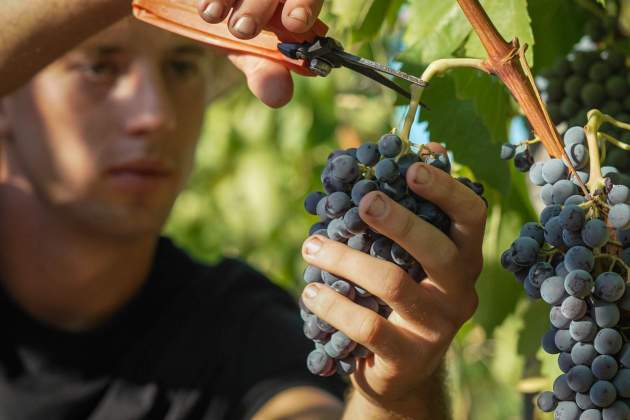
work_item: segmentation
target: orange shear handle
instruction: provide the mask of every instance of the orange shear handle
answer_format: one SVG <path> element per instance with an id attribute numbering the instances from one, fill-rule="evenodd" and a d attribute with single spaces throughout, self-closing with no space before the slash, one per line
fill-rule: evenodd
<path id="1" fill-rule="evenodd" d="M 289 59 L 277 50 L 278 43 L 285 42 L 295 43 L 310 42 L 319 36 L 323 36 L 328 32 L 328 27 L 318 19 L 308 33 L 298 34 L 289 32 L 282 24 L 281 20 L 283 3 L 279 5 L 271 20 L 257 37 L 247 40 L 239 39 L 232 35 L 225 22 L 218 24 L 210 24 L 206 22 L 199 16 L 196 6 L 196 0 L 133 0 L 132 5 L 134 16 L 143 21 L 161 28 L 215 47 L 238 53 L 251 54 L 263 57 L 280 63 L 300 74 L 310 76 L 314 75 L 302 60 Z"/>

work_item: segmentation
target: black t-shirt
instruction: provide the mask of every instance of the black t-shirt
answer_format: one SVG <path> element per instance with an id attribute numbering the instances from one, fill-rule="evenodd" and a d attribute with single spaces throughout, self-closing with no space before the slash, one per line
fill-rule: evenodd
<path id="1" fill-rule="evenodd" d="M 302 334 L 298 308 L 291 296 L 243 262 L 226 258 L 211 267 L 194 261 L 165 238 L 160 238 L 150 276 L 141 291 L 106 325 L 86 332 L 72 333 L 52 328 L 29 317 L 0 289 L 0 420 L 75 420 L 136 420 L 247 419 L 277 393 L 292 386 L 313 385 L 342 398 L 346 384 L 336 377 L 324 378 L 315 377 L 306 370 L 304 359 L 313 346 Z"/>

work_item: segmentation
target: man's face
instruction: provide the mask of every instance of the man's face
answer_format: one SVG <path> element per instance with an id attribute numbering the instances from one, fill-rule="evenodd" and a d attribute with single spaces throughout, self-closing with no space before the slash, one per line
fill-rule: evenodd
<path id="1" fill-rule="evenodd" d="M 128 236 L 158 232 L 166 219 L 176 197 L 183 187 L 192 168 L 195 147 L 200 134 L 207 95 L 211 63 L 208 51 L 193 42 L 130 19 L 126 19 L 86 42 L 42 71 L 27 86 L 1 101 L 0 114 L 9 124 L 7 144 L 3 151 L 12 183 L 23 185 L 52 216 L 83 229 Z"/>

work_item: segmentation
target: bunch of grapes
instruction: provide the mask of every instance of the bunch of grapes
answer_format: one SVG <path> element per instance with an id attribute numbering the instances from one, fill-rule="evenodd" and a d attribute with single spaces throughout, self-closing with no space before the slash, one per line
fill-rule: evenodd
<path id="1" fill-rule="evenodd" d="M 553 390 L 541 393 L 537 401 L 538 407 L 545 412 L 555 411 L 555 420 L 627 420 L 630 416 L 630 348 L 624 311 L 630 311 L 630 204 L 630 188 L 622 183 L 628 181 L 613 167 L 602 167 L 602 175 L 606 180 L 605 187 L 585 197 L 578 186 L 577 177 L 584 177 L 583 182 L 588 182 L 588 174 L 580 171 L 571 174 L 567 164 L 558 158 L 531 164 L 529 171 L 530 182 L 541 187 L 540 195 L 546 206 L 540 216 L 540 224 L 531 222 L 524 225 L 519 236 L 501 256 L 501 264 L 522 283 L 526 294 L 534 299 L 542 299 L 551 306 L 550 315 L 551 328 L 542 338 L 543 349 L 549 354 L 558 354 L 558 364 L 563 373 L 554 381 Z M 586 147 L 586 137 L 582 127 L 571 127 L 564 135 L 565 148 Z M 587 148 L 583 160 L 571 163 L 577 168 L 583 166 L 588 157 Z"/>
<path id="2" fill-rule="evenodd" d="M 624 34 L 620 31 L 618 22 L 621 12 L 622 0 L 612 0 L 607 2 L 602 10 L 601 5 L 594 1 L 590 1 L 590 7 L 594 7 L 596 10 L 600 10 L 605 13 L 589 16 L 584 24 L 583 31 L 588 38 L 595 44 L 623 42 Z"/>
<path id="3" fill-rule="evenodd" d="M 569 126 L 585 125 L 587 120 L 586 115 L 590 109 L 596 108 L 622 122 L 630 123 L 630 73 L 626 65 L 626 58 L 624 54 L 614 49 L 610 49 L 602 51 L 577 51 L 568 57 L 560 59 L 553 68 L 543 74 L 545 81 L 540 86 L 544 96 L 549 114 L 554 123 L 561 126 L 565 124 Z M 626 159 L 622 150 L 614 148 L 608 155 L 605 164 L 616 166 L 618 170 L 625 173 L 630 172 L 630 160 Z M 630 143 L 630 132 L 624 132 L 612 126 L 604 131 L 626 143 Z"/>
<path id="4" fill-rule="evenodd" d="M 397 243 L 369 228 L 359 215 L 358 206 L 362 198 L 371 191 L 381 191 L 413 213 L 448 234 L 451 224 L 449 217 L 437 206 L 413 193 L 407 186 L 406 173 L 410 166 L 421 161 L 450 173 L 451 165 L 448 156 L 442 153 L 434 153 L 423 148 L 417 153 L 412 152 L 396 134 L 386 134 L 376 143 L 365 143 L 357 149 L 338 150 L 331 153 L 320 178 L 325 192 L 312 192 L 306 197 L 304 205 L 307 212 L 320 218 L 311 228 L 308 235 L 322 235 L 377 258 L 394 263 L 401 267 L 418 283 L 426 277 L 423 267 Z M 369 350 L 353 341 L 346 335 L 312 313 L 300 302 L 304 334 L 315 343 L 315 348 L 307 357 L 307 367 L 314 375 L 329 376 L 335 373 L 350 374 L 355 370 L 356 359 L 370 356 Z M 303 277 L 306 284 L 316 282 L 323 283 L 354 302 L 387 318 L 393 310 L 381 300 L 348 280 L 310 265 L 305 268 Z M 458 180 L 479 195 L 483 194 L 483 185 L 462 177 Z"/>

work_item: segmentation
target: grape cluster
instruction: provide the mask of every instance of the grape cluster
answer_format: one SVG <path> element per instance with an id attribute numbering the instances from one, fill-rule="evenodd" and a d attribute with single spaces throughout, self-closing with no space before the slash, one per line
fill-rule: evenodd
<path id="1" fill-rule="evenodd" d="M 588 17 L 583 27 L 583 32 L 593 43 L 598 44 L 622 42 L 625 40 L 625 36 L 619 27 L 617 22 L 620 17 L 623 0 L 611 0 L 606 2 L 606 4 L 603 9 L 598 9 L 605 13 L 594 14 Z M 603 5 L 590 1 L 591 6 L 599 7 Z"/>
<path id="2" fill-rule="evenodd" d="M 626 58 L 624 54 L 614 49 L 610 49 L 603 51 L 576 51 L 568 58 L 562 58 L 554 66 L 543 74 L 545 82 L 540 85 L 551 119 L 558 125 L 565 123 L 569 126 L 585 125 L 587 121 L 587 112 L 591 109 L 596 108 L 622 122 L 630 123 L 630 73 L 626 66 Z M 626 159 L 622 150 L 614 148 L 608 155 L 605 164 L 614 166 L 623 173 L 630 172 L 630 160 Z M 612 127 L 602 130 L 626 143 L 630 143 L 630 132 L 624 132 L 617 128 Z"/>
<path id="3" fill-rule="evenodd" d="M 422 148 L 419 153 L 408 151 L 400 137 L 394 134 L 386 134 L 376 143 L 366 143 L 357 148 L 333 151 L 329 156 L 320 178 L 325 192 L 312 192 L 306 197 L 304 205 L 307 212 L 320 218 L 310 229 L 309 235 L 322 235 L 377 258 L 392 262 L 403 268 L 414 281 L 419 282 L 427 277 L 421 265 L 397 243 L 369 228 L 359 215 L 358 206 L 362 198 L 371 191 L 381 191 L 405 208 L 446 233 L 450 232 L 451 220 L 439 207 L 415 194 L 407 187 L 406 174 L 410 166 L 421 161 L 450 173 L 452 167 L 446 154 L 434 153 Z M 307 357 L 307 367 L 314 375 L 329 376 L 335 373 L 350 374 L 355 370 L 356 359 L 370 356 L 369 350 L 353 341 L 346 335 L 315 315 L 300 301 L 304 335 L 315 342 L 315 348 Z M 304 282 L 308 284 L 315 282 L 323 283 L 354 302 L 387 318 L 392 310 L 384 302 L 348 280 L 310 265 L 304 271 Z M 458 180 L 479 195 L 483 194 L 483 185 L 462 177 Z"/>
<path id="4" fill-rule="evenodd" d="M 558 354 L 558 364 L 563 373 L 553 383 L 553 391 L 542 392 L 537 399 L 538 408 L 546 412 L 555 411 L 556 420 L 630 419 L 630 346 L 624 321 L 624 311 L 630 311 L 630 287 L 628 287 L 630 259 L 630 192 L 627 185 L 613 183 L 619 179 L 616 168 L 602 167 L 602 175 L 607 177 L 607 187 L 587 199 L 577 186 L 576 177 L 583 177 L 584 182 L 588 182 L 588 173 L 579 171 L 572 175 L 564 161 L 557 158 L 531 164 L 529 171 L 530 182 L 541 187 L 540 196 L 546 206 L 540 216 L 540 223 L 526 223 L 522 228 L 519 236 L 501 256 L 501 265 L 515 275 L 529 297 L 543 300 L 551 306 L 550 315 L 551 329 L 542 337 L 542 347 L 548 354 Z M 564 135 L 565 148 L 586 145 L 586 138 L 582 127 L 571 127 Z M 576 169 L 581 168 L 585 161 L 573 162 Z M 606 213 L 600 209 L 609 209 L 606 223 Z M 587 148 L 583 159 L 588 160 Z"/>

